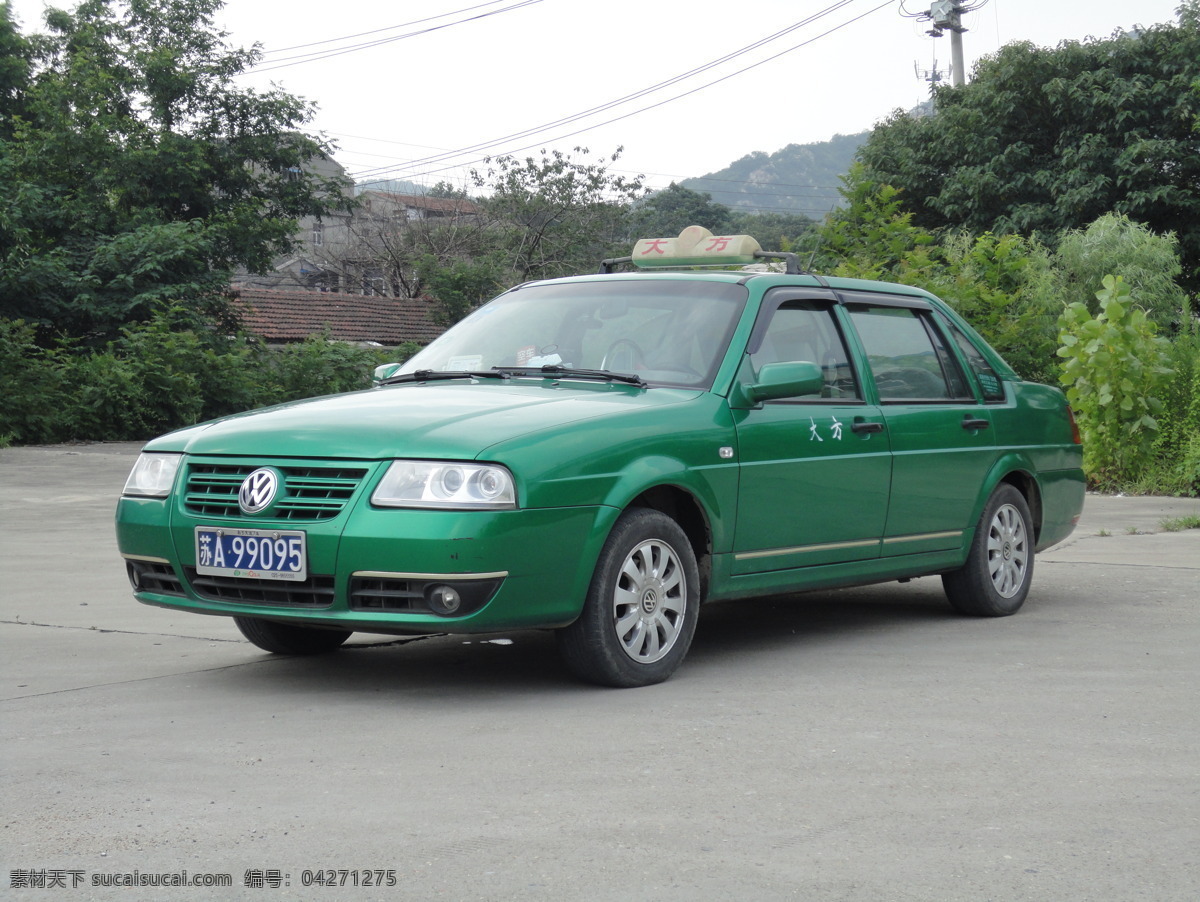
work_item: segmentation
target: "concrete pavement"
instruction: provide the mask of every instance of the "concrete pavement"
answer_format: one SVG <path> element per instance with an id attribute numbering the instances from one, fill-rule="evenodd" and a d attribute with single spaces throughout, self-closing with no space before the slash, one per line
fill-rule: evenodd
<path id="1" fill-rule="evenodd" d="M 1090 497 L 1076 535 L 1038 557 L 1031 600 L 1017 617 L 983 621 L 950 614 L 937 579 L 706 607 L 689 660 L 670 682 L 643 690 L 605 691 L 570 682 L 546 633 L 391 642 L 356 636 L 356 646 L 320 659 L 286 659 L 258 653 L 226 620 L 151 609 L 133 601 L 114 545 L 111 509 L 137 450 L 136 444 L 0 449 L 0 692 L 4 807 L 0 862 L 7 897 L 19 899 L 375 899 L 720 900 L 1180 900 L 1200 899 L 1200 723 L 1195 693 L 1200 684 L 1200 530 L 1163 533 L 1161 520 L 1200 514 L 1200 500 Z M 228 874 L 227 888 L 108 887 L 109 877 L 183 872 Z M 65 888 L 16 888 L 12 880 L 59 871 Z M 394 872 L 395 887 L 361 886 L 364 870 Z M 312 881 L 326 869 L 348 872 L 338 887 Z"/>

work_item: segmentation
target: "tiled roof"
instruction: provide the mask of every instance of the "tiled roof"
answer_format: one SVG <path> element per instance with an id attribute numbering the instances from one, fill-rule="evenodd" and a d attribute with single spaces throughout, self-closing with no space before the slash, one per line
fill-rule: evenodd
<path id="1" fill-rule="evenodd" d="M 244 326 L 250 331 L 271 342 L 299 341 L 327 328 L 333 338 L 346 341 L 374 341 L 387 346 L 407 341 L 429 342 L 443 331 L 429 319 L 429 304 L 426 300 L 363 296 L 348 294 L 296 291 L 280 291 L 244 288 L 237 292 Z"/>

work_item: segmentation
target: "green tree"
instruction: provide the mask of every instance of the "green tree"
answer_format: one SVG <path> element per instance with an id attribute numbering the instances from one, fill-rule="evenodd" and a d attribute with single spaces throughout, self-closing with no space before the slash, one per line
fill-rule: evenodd
<path id="1" fill-rule="evenodd" d="M 844 182 L 843 195 L 848 206 L 833 213 L 820 228 L 821 241 L 816 266 L 817 271 L 842 276 L 898 282 L 917 285 L 926 283 L 935 269 L 939 256 L 936 235 L 914 222 L 914 213 L 905 210 L 901 190 L 867 177 L 861 164 L 854 164 Z"/>
<path id="2" fill-rule="evenodd" d="M 21 113 L 24 94 L 29 81 L 31 47 L 19 32 L 12 18 L 11 7 L 8 0 L 1 0 L 0 5 L 0 140 L 7 140 L 11 137 L 14 120 Z"/>
<path id="3" fill-rule="evenodd" d="M 428 255 L 419 261 L 417 269 L 423 294 L 432 300 L 430 318 L 437 325 L 447 328 L 496 295 L 504 288 L 505 273 L 502 262 L 495 254 L 472 258 L 454 258 L 443 261 L 432 255 Z"/>
<path id="4" fill-rule="evenodd" d="M 297 130 L 311 117 L 312 105 L 278 90 L 261 93 L 236 87 L 232 80 L 259 59 L 259 49 L 231 49 L 212 23 L 221 0 L 84 0 L 73 12 L 51 9 L 45 14 L 48 32 L 23 41 L 13 31 L 5 6 L 0 18 L 0 45 L 29 51 L 5 57 L 0 70 L 0 305 L 0 316 L 35 323 L 44 343 L 55 333 L 84 336 L 97 345 L 117 335 L 123 324 L 146 320 L 163 305 L 183 302 L 194 319 L 201 319 L 227 312 L 225 295 L 231 270 L 240 265 L 261 272 L 293 245 L 297 217 L 323 214 L 345 203 L 337 184 L 304 168 L 328 148 Z"/>
<path id="5" fill-rule="evenodd" d="M 619 159 L 621 148 L 600 163 L 587 162 L 588 149 L 576 147 L 573 155 L 554 150 L 538 159 L 501 156 L 485 160 L 486 169 L 472 171 L 473 184 L 485 194 L 484 205 L 489 224 L 491 249 L 503 256 L 516 281 L 559 276 L 593 270 L 602 259 L 624 247 L 627 208 L 643 194 L 641 180 L 612 174 L 608 167 Z"/>
<path id="6" fill-rule="evenodd" d="M 432 188 L 428 189 L 427 193 L 429 197 L 466 200 L 468 197 L 467 193 L 464 189 L 457 187 L 451 183 L 443 180 L 436 183 Z"/>
<path id="7" fill-rule="evenodd" d="M 960 228 L 974 234 L 1012 232 L 1052 239 L 1066 230 L 1082 228 L 1110 210 L 1123 214 L 1159 233 L 1178 235 L 1186 285 L 1200 289 L 1200 138 L 1193 128 L 1200 106 L 1200 96 L 1191 88 L 1200 76 L 1200 0 L 1183 0 L 1178 22 L 1104 40 L 1064 42 L 1052 50 L 1018 42 L 979 62 L 969 85 L 935 92 L 936 115 L 919 117 L 899 112 L 873 131 L 859 152 L 867 178 L 903 189 L 905 207 L 914 213 L 914 223 L 929 229 Z"/>
<path id="8" fill-rule="evenodd" d="M 734 234 L 749 234 L 756 238 L 764 249 L 811 254 L 816 245 L 816 223 L 804 214 L 769 212 L 748 213 L 733 211 L 730 232 Z"/>
<path id="9" fill-rule="evenodd" d="M 635 207 L 631 214 L 631 236 L 635 239 L 643 237 L 670 237 L 677 236 L 690 225 L 699 225 L 718 235 L 731 234 L 733 230 L 733 219 L 730 208 L 712 201 L 711 195 L 690 190 L 672 182 L 667 188 L 654 193 Z"/>

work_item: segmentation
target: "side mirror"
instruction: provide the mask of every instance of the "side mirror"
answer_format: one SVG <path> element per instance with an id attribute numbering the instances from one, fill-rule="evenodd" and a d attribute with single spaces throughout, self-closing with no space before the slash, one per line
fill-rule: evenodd
<path id="1" fill-rule="evenodd" d="M 378 384 L 396 373 L 401 367 L 402 363 L 388 363 L 377 366 L 374 370 L 373 375 L 373 384 Z"/>
<path id="2" fill-rule="evenodd" d="M 745 387 L 745 395 L 754 402 L 801 396 L 820 392 L 824 385 L 824 378 L 820 367 L 811 362 L 777 362 L 764 365 L 759 373 L 757 381 Z"/>

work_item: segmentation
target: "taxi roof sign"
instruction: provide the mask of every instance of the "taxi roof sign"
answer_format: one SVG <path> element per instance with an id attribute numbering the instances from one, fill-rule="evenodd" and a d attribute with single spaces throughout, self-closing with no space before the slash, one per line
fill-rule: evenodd
<path id="1" fill-rule="evenodd" d="M 755 263 L 762 251 L 761 245 L 750 235 L 717 236 L 707 229 L 700 226 L 688 226 L 676 238 L 641 238 L 635 245 L 629 262 L 640 268 L 693 266 L 743 265 Z"/>

